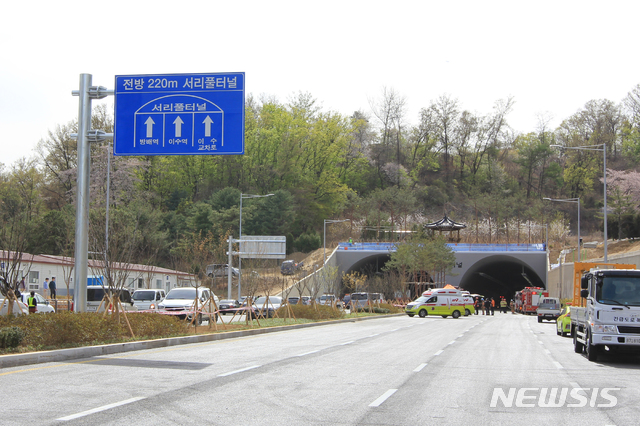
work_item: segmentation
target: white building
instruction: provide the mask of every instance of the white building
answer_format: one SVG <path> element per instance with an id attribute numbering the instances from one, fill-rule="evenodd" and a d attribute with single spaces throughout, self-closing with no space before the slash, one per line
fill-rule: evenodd
<path id="1" fill-rule="evenodd" d="M 69 293 L 73 295 L 74 258 L 68 257 L 48 255 L 34 255 L 23 252 L 17 274 L 17 280 L 24 278 L 26 290 L 43 294 L 45 278 L 56 277 L 57 293 L 60 296 L 67 296 L 67 282 L 69 289 Z M 168 292 L 171 288 L 189 285 L 194 281 L 194 276 L 184 272 L 148 265 L 122 263 L 112 262 L 110 266 L 112 271 L 112 276 L 117 285 L 123 281 L 127 287 L 133 291 L 140 288 L 164 289 Z M 11 260 L 14 254 L 5 250 L 0 252 L 0 271 L 3 276 L 11 269 L 11 263 L 17 264 L 16 260 Z M 105 276 L 104 262 L 90 259 L 88 263 L 88 277 Z"/>

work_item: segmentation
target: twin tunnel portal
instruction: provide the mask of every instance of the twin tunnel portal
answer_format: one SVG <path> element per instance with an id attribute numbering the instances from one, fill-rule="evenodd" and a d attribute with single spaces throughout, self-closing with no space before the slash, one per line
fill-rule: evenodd
<path id="1" fill-rule="evenodd" d="M 545 244 L 449 244 L 456 257 L 455 266 L 445 276 L 445 284 L 450 284 L 475 294 L 498 298 L 503 296 L 509 300 L 518 291 L 526 287 L 536 287 L 547 288 L 548 259 Z M 355 271 L 365 274 L 382 272 L 385 265 L 395 248 L 395 243 L 341 243 L 334 253 L 340 276 Z"/>

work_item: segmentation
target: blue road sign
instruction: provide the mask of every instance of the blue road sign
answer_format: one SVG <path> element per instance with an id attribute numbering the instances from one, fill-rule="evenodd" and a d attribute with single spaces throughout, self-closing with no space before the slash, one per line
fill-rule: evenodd
<path id="1" fill-rule="evenodd" d="M 244 105 L 245 73 L 211 73 L 200 74 L 138 75 L 116 76 L 115 91 L 114 155 L 244 155 Z"/>

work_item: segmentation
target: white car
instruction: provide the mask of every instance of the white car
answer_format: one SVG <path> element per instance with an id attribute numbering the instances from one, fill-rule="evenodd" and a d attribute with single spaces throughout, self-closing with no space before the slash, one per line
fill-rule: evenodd
<path id="1" fill-rule="evenodd" d="M 165 291 L 161 289 L 140 289 L 133 292 L 132 298 L 134 305 L 141 311 L 149 310 L 156 311 L 159 309 L 158 306 L 161 301 L 166 297 Z"/>
<path id="2" fill-rule="evenodd" d="M 28 308 L 23 302 L 17 301 L 17 307 L 15 303 L 14 303 L 12 311 L 13 315 L 23 315 L 21 314 L 28 315 L 29 313 Z M 0 315 L 8 315 L 8 301 L 5 299 L 0 299 Z"/>
<path id="3" fill-rule="evenodd" d="M 213 318 L 217 321 L 217 315 L 215 310 L 219 303 L 219 298 L 207 288 L 203 287 L 198 288 L 190 287 L 183 287 L 170 290 L 164 300 L 158 304 L 159 311 L 174 312 L 183 312 L 178 314 L 178 318 L 191 320 L 195 309 L 195 301 L 197 296 L 198 302 L 198 311 L 200 312 L 197 319 L 199 325 L 202 321 L 203 317 L 213 314 Z M 215 307 L 210 303 L 212 296 L 215 303 Z"/>
<path id="4" fill-rule="evenodd" d="M 36 313 L 53 313 L 56 311 L 43 296 L 36 292 L 34 296 L 36 299 Z M 21 294 L 21 298 L 23 303 L 28 307 L 28 299 L 31 294 L 26 292 Z"/>

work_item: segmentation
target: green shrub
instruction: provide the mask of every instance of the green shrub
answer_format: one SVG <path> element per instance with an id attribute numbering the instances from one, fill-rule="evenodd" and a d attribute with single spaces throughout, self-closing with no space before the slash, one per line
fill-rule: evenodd
<path id="1" fill-rule="evenodd" d="M 296 319 L 305 319 L 318 320 L 337 319 L 341 318 L 345 315 L 342 311 L 332 308 L 334 307 L 323 305 L 308 305 L 297 304 L 293 305 L 290 305 L 291 310 Z M 287 317 L 286 306 L 278 309 L 277 313 L 279 317 Z"/>
<path id="2" fill-rule="evenodd" d="M 14 348 L 20 345 L 25 336 L 24 332 L 21 328 L 14 326 L 10 327 L 7 327 L 0 329 L 0 348 Z"/>
<path id="3" fill-rule="evenodd" d="M 390 309 L 378 307 L 371 307 L 373 308 L 365 307 L 360 307 L 354 310 L 353 312 L 363 313 L 371 313 L 384 314 L 388 314 L 392 311 Z"/>

